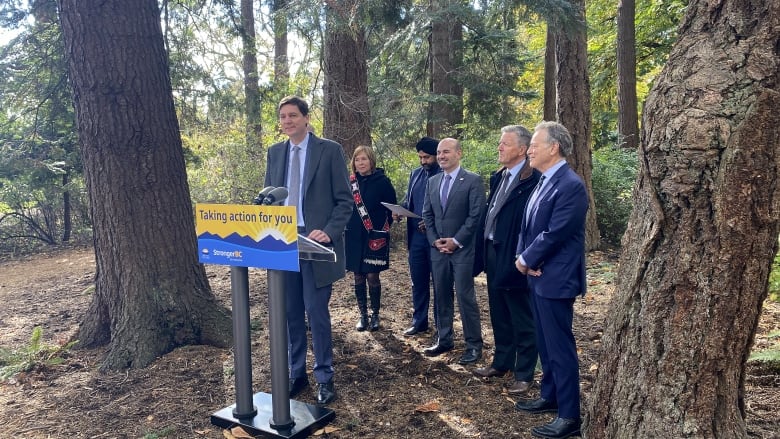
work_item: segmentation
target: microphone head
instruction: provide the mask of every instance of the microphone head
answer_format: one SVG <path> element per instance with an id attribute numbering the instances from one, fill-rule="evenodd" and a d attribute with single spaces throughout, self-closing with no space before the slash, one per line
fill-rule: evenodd
<path id="1" fill-rule="evenodd" d="M 282 201 L 286 199 L 288 195 L 288 190 L 284 187 L 277 187 L 267 194 L 262 202 L 263 205 L 270 205 L 276 202 Z"/>
<path id="2" fill-rule="evenodd" d="M 263 188 L 253 200 L 253 204 L 258 205 L 262 204 L 262 203 L 264 199 L 269 193 L 275 189 L 276 188 L 272 186 L 268 186 L 268 187 Z"/>

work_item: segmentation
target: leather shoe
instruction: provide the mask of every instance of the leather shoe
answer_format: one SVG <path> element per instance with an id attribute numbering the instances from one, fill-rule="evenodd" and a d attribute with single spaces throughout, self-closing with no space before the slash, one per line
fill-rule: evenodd
<path id="1" fill-rule="evenodd" d="M 556 417 L 553 421 L 542 426 L 534 427 L 532 430 L 532 435 L 538 437 L 550 439 L 562 439 L 574 436 L 580 436 L 581 419 L 571 419 Z"/>
<path id="2" fill-rule="evenodd" d="M 336 393 L 333 381 L 331 380 L 326 383 L 318 383 L 317 404 L 323 405 L 328 404 L 336 399 Z"/>
<path id="3" fill-rule="evenodd" d="M 507 393 L 512 394 L 523 394 L 528 392 L 533 386 L 533 381 L 529 382 L 515 380 L 513 384 L 507 388 Z"/>
<path id="4" fill-rule="evenodd" d="M 463 365 L 472 364 L 477 362 L 481 357 L 481 351 L 474 349 L 466 349 L 460 358 L 457 364 Z"/>
<path id="5" fill-rule="evenodd" d="M 294 378 L 289 378 L 289 397 L 293 398 L 299 394 L 305 389 L 308 388 L 309 384 L 308 378 L 305 375 L 304 377 Z"/>
<path id="6" fill-rule="evenodd" d="M 507 372 L 506 370 L 501 371 L 492 367 L 493 366 L 484 367 L 475 369 L 472 372 L 475 376 L 485 378 L 496 377 L 500 377 L 504 376 Z"/>
<path id="7" fill-rule="evenodd" d="M 543 398 L 539 398 L 534 400 L 526 399 L 518 401 L 515 406 L 515 410 L 522 411 L 534 414 L 543 413 L 557 412 L 558 408 L 557 403 L 547 400 Z"/>
<path id="8" fill-rule="evenodd" d="M 453 350 L 454 346 L 444 346 L 440 344 L 436 344 L 424 349 L 424 354 L 427 356 L 437 356 L 443 353 Z"/>
<path id="9" fill-rule="evenodd" d="M 407 328 L 403 333 L 404 336 L 410 337 L 415 335 L 419 333 L 425 332 L 429 329 L 427 327 L 423 328 L 418 328 L 414 326 L 410 326 L 412 327 Z"/>

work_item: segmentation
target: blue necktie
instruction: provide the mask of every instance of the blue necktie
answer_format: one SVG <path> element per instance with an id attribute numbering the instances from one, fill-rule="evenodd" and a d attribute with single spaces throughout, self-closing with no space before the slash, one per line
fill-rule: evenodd
<path id="1" fill-rule="evenodd" d="M 448 194 L 450 186 L 450 182 L 452 177 L 449 175 L 445 175 L 445 178 L 444 183 L 442 189 L 441 200 L 442 210 L 446 209 L 446 206 L 448 198 Z"/>

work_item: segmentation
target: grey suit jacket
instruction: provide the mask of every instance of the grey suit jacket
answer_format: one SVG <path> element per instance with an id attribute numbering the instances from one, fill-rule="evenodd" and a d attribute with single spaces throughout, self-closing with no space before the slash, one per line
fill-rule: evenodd
<path id="1" fill-rule="evenodd" d="M 328 139 L 321 139 L 310 133 L 308 144 L 302 185 L 303 199 L 303 214 L 307 233 L 316 229 L 324 231 L 331 239 L 337 258 L 336 263 L 322 262 L 313 262 L 315 281 L 318 288 L 331 284 L 345 275 L 344 230 L 351 216 L 354 203 L 349 184 L 346 160 L 341 145 Z M 290 149 L 289 140 L 271 145 L 267 154 L 265 186 L 286 186 L 286 175 L 288 168 L 288 154 Z"/>
<path id="2" fill-rule="evenodd" d="M 468 257 L 473 260 L 476 242 L 481 241 L 481 237 L 478 237 L 483 210 L 486 204 L 484 184 L 481 178 L 476 174 L 461 168 L 454 180 L 449 194 L 446 209 L 442 209 L 440 194 L 444 173 L 440 173 L 430 178 L 428 182 L 423 210 L 423 220 L 425 221 L 427 238 L 431 246 L 439 238 L 453 237 L 463 247 L 452 254 L 453 258 L 464 259 L 460 262 L 467 262 Z"/>

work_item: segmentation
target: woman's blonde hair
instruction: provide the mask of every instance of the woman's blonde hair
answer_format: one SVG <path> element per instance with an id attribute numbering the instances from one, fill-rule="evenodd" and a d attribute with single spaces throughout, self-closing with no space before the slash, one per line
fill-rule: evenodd
<path id="1" fill-rule="evenodd" d="M 363 145 L 360 145 L 354 150 L 351 161 L 351 166 L 353 173 L 358 174 L 355 165 L 355 160 L 358 155 L 362 153 L 366 155 L 370 163 L 372 174 L 376 169 L 376 156 L 374 151 L 372 147 Z"/>

